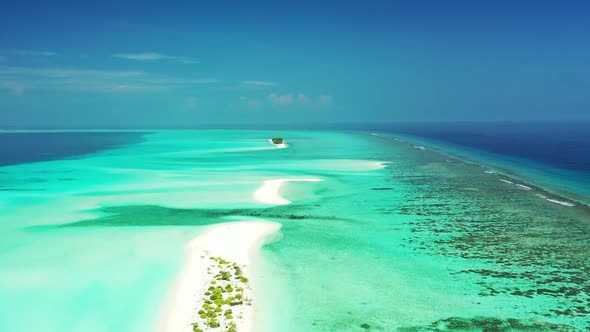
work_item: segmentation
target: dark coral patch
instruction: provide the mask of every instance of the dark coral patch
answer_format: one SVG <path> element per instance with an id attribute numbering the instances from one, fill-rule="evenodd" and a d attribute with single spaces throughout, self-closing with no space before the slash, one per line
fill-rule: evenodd
<path id="1" fill-rule="evenodd" d="M 439 332 L 454 331 L 470 331 L 493 332 L 547 332 L 551 331 L 564 332 L 577 332 L 578 330 L 570 326 L 545 322 L 520 320 L 511 318 L 507 319 L 502 319 L 490 317 L 477 317 L 471 318 L 451 317 L 445 319 L 439 320 L 427 325 L 419 326 L 414 326 L 398 328 L 397 332 L 416 332 L 435 331 Z"/>

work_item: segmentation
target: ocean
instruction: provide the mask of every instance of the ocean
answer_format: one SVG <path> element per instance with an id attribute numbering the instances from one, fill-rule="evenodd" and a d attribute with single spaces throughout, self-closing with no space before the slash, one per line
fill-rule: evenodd
<path id="1" fill-rule="evenodd" d="M 585 131 L 551 131 L 551 140 L 535 130 L 479 130 L 456 135 L 449 128 L 426 132 L 388 127 L 367 131 L 154 130 L 147 132 L 0 133 L 2 152 L 0 171 L 0 331 L 154 331 L 162 303 L 183 262 L 184 246 L 209 225 L 247 217 L 280 222 L 282 237 L 263 247 L 255 274 L 256 332 L 358 331 L 583 331 L 590 328 L 590 210 L 586 193 L 588 136 Z M 252 194 L 266 179 L 316 177 L 325 181 L 288 183 L 282 192 L 293 204 L 272 206 L 255 201 Z M 275 135 L 286 138 L 290 147 L 278 150 L 266 141 Z M 544 154 L 540 145 L 568 141 Z M 383 161 L 385 168 L 374 167 Z"/>
<path id="2" fill-rule="evenodd" d="M 98 151 L 116 147 L 123 144 L 138 143 L 141 139 L 141 133 L 133 132 L 84 132 L 86 133 L 62 131 L 64 132 L 20 132 L 0 133 L 0 166 L 31 162 L 60 159 L 93 153 Z"/>
<path id="3" fill-rule="evenodd" d="M 496 166 L 524 177 L 529 181 L 538 182 L 551 187 L 566 195 L 579 194 L 582 199 L 590 197 L 590 122 L 537 122 L 529 123 L 517 122 L 495 123 L 401 124 L 377 128 L 387 132 L 429 145 L 447 153 L 453 153 L 466 159 L 492 166 Z"/>

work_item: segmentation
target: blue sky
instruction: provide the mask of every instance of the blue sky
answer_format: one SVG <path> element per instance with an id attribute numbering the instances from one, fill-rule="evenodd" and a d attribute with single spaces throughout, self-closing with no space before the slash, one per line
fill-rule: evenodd
<path id="1" fill-rule="evenodd" d="M 423 121 L 590 120 L 590 5 L 573 1 L 419 1 L 366 1 L 230 2 L 226 1 L 128 5 L 105 1 L 98 4 L 17 2 L 0 10 L 0 126 L 131 127 L 292 124 Z"/>

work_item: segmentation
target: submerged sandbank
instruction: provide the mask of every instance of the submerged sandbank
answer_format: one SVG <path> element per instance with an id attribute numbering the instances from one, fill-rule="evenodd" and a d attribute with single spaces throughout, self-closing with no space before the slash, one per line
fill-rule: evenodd
<path id="1" fill-rule="evenodd" d="M 255 200 L 261 203 L 275 205 L 284 205 L 289 204 L 292 202 L 281 196 L 280 192 L 282 185 L 286 182 L 319 182 L 324 180 L 317 178 L 285 178 L 283 179 L 276 179 L 264 181 L 264 182 L 253 194 Z"/>
<path id="2" fill-rule="evenodd" d="M 219 257 L 237 263 L 241 268 L 244 276 L 252 279 L 252 265 L 261 246 L 276 237 L 281 224 L 262 220 L 248 220 L 250 221 L 232 222 L 210 226 L 188 244 L 185 264 L 170 292 L 157 327 L 157 332 L 193 332 L 192 323 L 199 321 L 198 312 L 203 304 L 202 300 L 213 277 L 208 271 L 212 263 L 211 257 Z M 253 301 L 251 305 L 244 304 L 233 308 L 236 318 L 237 330 L 241 332 L 254 332 L 255 310 L 255 305 Z M 251 300 L 254 296 L 252 283 L 244 289 L 245 295 Z"/>

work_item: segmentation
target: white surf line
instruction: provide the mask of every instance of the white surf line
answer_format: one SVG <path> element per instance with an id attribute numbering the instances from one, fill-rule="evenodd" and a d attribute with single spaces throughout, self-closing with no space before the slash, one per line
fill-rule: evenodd
<path id="1" fill-rule="evenodd" d="M 561 201 L 554 199 L 548 198 L 547 196 L 540 194 L 538 194 L 536 195 L 550 202 L 561 205 L 571 207 L 575 206 L 576 205 L 570 202 L 562 201 Z"/>
<path id="2" fill-rule="evenodd" d="M 570 202 L 553 199 L 541 194 L 536 194 L 536 196 L 540 197 L 550 202 L 561 205 L 571 207 L 575 206 L 576 205 Z M 504 179 L 498 179 L 501 181 L 510 184 L 514 185 L 520 189 L 527 191 L 529 191 L 533 189 L 533 188 L 520 184 L 516 184 L 508 180 Z"/>
<path id="3" fill-rule="evenodd" d="M 317 178 L 285 178 L 283 179 L 276 179 L 264 181 L 263 183 L 253 194 L 255 200 L 261 203 L 275 205 L 284 205 L 292 203 L 280 195 L 280 190 L 282 186 L 285 182 L 318 182 L 323 181 L 323 179 Z"/>
<path id="4" fill-rule="evenodd" d="M 518 184 L 516 184 L 517 188 L 518 186 L 519 188 L 527 191 L 532 190 L 532 188 L 524 185 Z"/>
<path id="5" fill-rule="evenodd" d="M 231 222 L 214 225 L 209 227 L 190 242 L 186 248 L 186 261 L 164 303 L 156 332 L 193 332 L 192 323 L 200 321 L 198 312 L 203 304 L 203 297 L 214 275 L 208 273 L 208 269 L 211 265 L 211 257 L 218 257 L 237 263 L 241 268 L 244 274 L 249 280 L 248 287 L 244 287 L 244 296 L 252 300 L 252 305 L 246 305 L 232 307 L 238 332 L 254 332 L 254 318 L 256 304 L 253 283 L 252 265 L 258 257 L 260 247 L 279 234 L 280 224 L 263 220 L 250 220 L 238 222 Z M 200 329 L 204 329 L 204 324 L 199 324 Z"/>
<path id="6" fill-rule="evenodd" d="M 493 171 L 486 170 L 485 172 L 484 170 L 485 173 L 490 174 L 497 174 Z"/>
<path id="7" fill-rule="evenodd" d="M 561 201 L 553 199 L 546 198 L 547 201 L 558 204 L 570 207 L 573 207 L 575 204 L 569 202 Z"/>
<path id="8" fill-rule="evenodd" d="M 532 189 L 532 188 L 525 185 L 519 184 L 515 184 L 514 182 L 504 179 L 499 179 L 499 180 L 508 184 L 514 185 L 520 189 L 527 191 L 533 190 Z"/>
<path id="9" fill-rule="evenodd" d="M 421 150 L 423 150 L 423 151 L 427 149 L 423 146 L 419 146 L 415 145 L 414 148 Z"/>
<path id="10" fill-rule="evenodd" d="M 282 141 L 284 142 L 280 144 L 276 144 L 269 139 L 268 142 L 275 146 L 275 147 L 280 148 L 287 148 L 288 146 L 285 140 Z"/>

